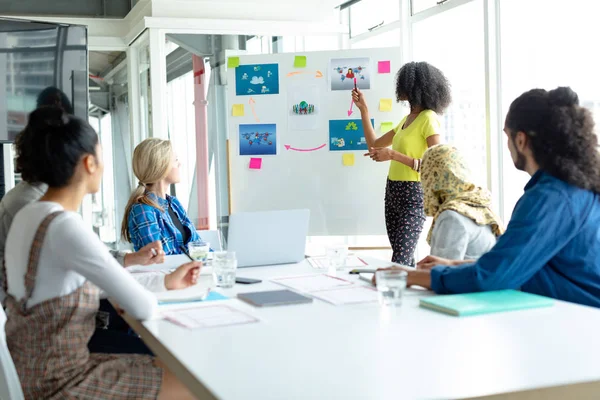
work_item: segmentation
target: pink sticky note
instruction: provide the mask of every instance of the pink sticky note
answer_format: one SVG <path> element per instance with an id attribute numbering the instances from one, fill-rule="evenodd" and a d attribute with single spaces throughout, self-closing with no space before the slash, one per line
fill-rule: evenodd
<path id="1" fill-rule="evenodd" d="M 390 61 L 379 61 L 378 64 L 378 73 L 382 74 L 386 73 L 390 73 L 391 69 Z"/>
<path id="2" fill-rule="evenodd" d="M 262 158 L 252 158 L 250 159 L 249 168 L 252 169 L 257 169 L 257 170 L 261 169 L 262 165 Z"/>

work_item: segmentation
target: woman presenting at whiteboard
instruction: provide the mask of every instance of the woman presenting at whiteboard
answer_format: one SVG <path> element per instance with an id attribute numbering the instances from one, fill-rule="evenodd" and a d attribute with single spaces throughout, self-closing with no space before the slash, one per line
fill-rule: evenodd
<path id="1" fill-rule="evenodd" d="M 397 74 L 395 90 L 397 101 L 408 101 L 411 112 L 393 129 L 378 138 L 371 124 L 368 108 L 363 93 L 357 89 L 352 92 L 353 100 L 360 111 L 366 140 L 369 150 L 365 155 L 377 162 L 390 161 L 390 165 L 385 194 L 385 213 L 386 227 L 393 252 L 392 261 L 409 266 L 414 266 L 414 252 L 425 221 L 423 197 L 423 192 L 420 180 L 421 159 L 427 148 L 440 143 L 440 124 L 437 117 L 447 108 L 451 101 L 450 84 L 440 70 L 425 62 L 411 62 L 403 66 Z"/>

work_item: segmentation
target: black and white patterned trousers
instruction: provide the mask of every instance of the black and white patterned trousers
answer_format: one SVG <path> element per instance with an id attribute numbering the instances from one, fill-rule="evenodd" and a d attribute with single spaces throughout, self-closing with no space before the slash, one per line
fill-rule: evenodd
<path id="1" fill-rule="evenodd" d="M 393 251 L 392 262 L 403 264 L 409 266 L 414 266 L 415 262 L 414 257 L 414 253 L 425 222 L 423 192 L 422 187 L 420 182 L 408 181 L 393 181 L 388 179 L 386 187 L 385 198 L 385 217 L 388 236 Z"/>

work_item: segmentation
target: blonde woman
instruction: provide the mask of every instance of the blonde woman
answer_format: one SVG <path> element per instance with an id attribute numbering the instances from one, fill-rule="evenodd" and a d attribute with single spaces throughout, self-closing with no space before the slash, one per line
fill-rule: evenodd
<path id="1" fill-rule="evenodd" d="M 497 237 L 503 233 L 502 222 L 490 208 L 491 196 L 487 190 L 477 186 L 472 182 L 471 173 L 464 159 L 456 148 L 445 144 L 441 144 L 428 148 L 423 157 L 421 178 L 424 192 L 424 209 L 427 216 L 433 217 L 433 223 L 426 239 L 431 247 L 431 255 L 456 260 L 475 260 L 487 252 L 495 245 Z"/>
<path id="2" fill-rule="evenodd" d="M 201 240 L 195 228 L 181 204 L 176 197 L 167 194 L 171 185 L 180 182 L 180 163 L 174 152 L 170 141 L 156 138 L 151 138 L 143 141 L 135 148 L 133 156 L 133 171 L 139 182 L 138 186 L 132 194 L 126 208 L 122 225 L 122 237 L 132 243 L 136 251 L 149 243 L 160 240 L 166 255 L 180 254 L 190 241 Z"/>

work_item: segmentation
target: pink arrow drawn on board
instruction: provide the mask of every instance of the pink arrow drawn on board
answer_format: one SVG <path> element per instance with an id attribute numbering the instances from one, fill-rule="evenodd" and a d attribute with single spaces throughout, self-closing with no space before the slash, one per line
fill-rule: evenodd
<path id="1" fill-rule="evenodd" d="M 323 145 L 314 148 L 308 149 L 300 149 L 291 147 L 291 145 L 287 145 L 287 144 L 283 146 L 287 149 L 285 150 L 291 150 L 303 152 L 308 152 L 315 151 L 321 149 L 327 145 L 325 144 L 321 144 Z"/>

